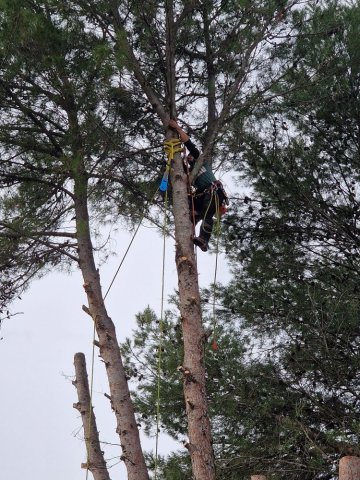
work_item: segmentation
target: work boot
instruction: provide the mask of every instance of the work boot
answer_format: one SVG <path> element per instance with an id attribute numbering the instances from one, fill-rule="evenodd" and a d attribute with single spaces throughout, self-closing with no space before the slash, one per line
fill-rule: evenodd
<path id="1" fill-rule="evenodd" d="M 208 249 L 208 243 L 207 241 L 200 237 L 194 237 L 193 240 L 194 245 L 198 246 L 203 252 L 206 252 Z"/>

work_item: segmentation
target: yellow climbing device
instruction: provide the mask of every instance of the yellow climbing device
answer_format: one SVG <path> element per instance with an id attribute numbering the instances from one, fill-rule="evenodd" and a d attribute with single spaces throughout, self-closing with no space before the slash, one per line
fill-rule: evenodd
<path id="1" fill-rule="evenodd" d="M 181 152 L 183 148 L 181 143 L 179 139 L 172 139 L 164 141 L 164 150 L 168 157 L 167 163 L 166 164 L 166 168 L 159 187 L 160 191 L 164 192 L 167 190 L 170 171 L 171 163 L 174 158 L 175 153 Z"/>

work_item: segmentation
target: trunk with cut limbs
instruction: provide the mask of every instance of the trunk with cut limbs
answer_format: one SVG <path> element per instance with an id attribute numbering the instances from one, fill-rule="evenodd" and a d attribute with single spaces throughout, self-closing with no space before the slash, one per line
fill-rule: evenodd
<path id="1" fill-rule="evenodd" d="M 187 446 L 191 457 L 194 479 L 199 480 L 215 480 L 215 469 L 210 420 L 208 414 L 208 406 L 206 393 L 204 352 L 205 336 L 202 320 L 197 268 L 192 239 L 192 227 L 188 203 L 187 180 L 184 170 L 181 155 L 177 153 L 173 166 L 172 178 L 173 198 L 173 211 L 175 223 L 176 251 L 176 262 L 178 277 L 180 304 L 180 310 L 184 343 L 184 360 L 183 364 L 184 386 L 184 396 L 188 421 L 189 444 Z"/>
<path id="2" fill-rule="evenodd" d="M 88 308 L 94 322 L 100 345 L 100 353 L 105 365 L 109 383 L 112 407 L 115 413 L 117 422 L 117 432 L 120 437 L 122 452 L 122 459 L 126 466 L 129 480 L 148 480 L 149 478 L 143 454 L 141 448 L 138 428 L 136 422 L 134 410 L 118 344 L 114 325 L 105 308 L 99 275 L 95 265 L 91 240 L 87 202 L 87 176 L 83 161 L 80 155 L 75 161 L 74 174 L 74 196 L 79 262 L 84 281 L 84 287 L 88 300 Z"/>
<path id="3" fill-rule="evenodd" d="M 76 378 L 73 383 L 76 388 L 78 396 L 78 402 L 73 405 L 81 414 L 87 451 L 87 463 L 81 466 L 88 469 L 93 474 L 94 480 L 110 480 L 110 478 L 101 448 L 95 417 L 92 406 L 87 372 L 86 367 L 85 356 L 82 352 L 74 355 L 74 362 Z"/>

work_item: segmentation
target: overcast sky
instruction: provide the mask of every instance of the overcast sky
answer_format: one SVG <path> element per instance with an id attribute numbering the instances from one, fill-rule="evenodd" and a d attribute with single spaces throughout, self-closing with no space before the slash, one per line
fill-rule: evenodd
<path id="1" fill-rule="evenodd" d="M 80 309 L 86 300 L 79 271 L 69 275 L 54 273 L 34 282 L 32 286 L 14 306 L 12 311 L 23 312 L 4 322 L 0 334 L 0 383 L 1 387 L 0 406 L 0 480 L 64 480 L 85 479 L 86 471 L 80 468 L 81 463 L 87 461 L 79 412 L 71 406 L 77 402 L 76 390 L 71 383 L 74 374 L 73 359 L 75 352 L 84 352 L 90 373 L 93 328 L 91 318 Z M 135 325 L 134 316 L 149 305 L 160 315 L 162 256 L 162 238 L 152 229 L 141 227 L 106 301 L 108 312 L 115 324 L 119 341 L 130 335 Z M 115 432 L 115 418 L 103 393 L 109 391 L 103 363 L 96 356 L 93 403 L 101 441 L 118 444 L 120 439 Z M 107 289 L 131 237 L 122 234 L 118 239 L 115 247 L 119 257 L 113 257 L 100 270 L 104 293 Z M 198 250 L 199 280 L 201 286 L 207 286 L 214 278 L 215 256 Z M 167 293 L 172 293 L 177 284 L 173 239 L 168 239 L 167 244 L 166 275 L 165 284 Z M 106 459 L 113 458 L 110 475 L 113 480 L 126 478 L 124 466 L 116 463 L 120 453 L 120 446 L 106 447 Z M 217 278 L 222 283 L 228 278 L 225 261 L 220 259 Z M 162 439 L 159 446 L 160 451 L 168 451 L 169 447 L 182 449 L 182 445 Z M 155 439 L 143 439 L 143 447 L 148 450 L 155 448 Z"/>

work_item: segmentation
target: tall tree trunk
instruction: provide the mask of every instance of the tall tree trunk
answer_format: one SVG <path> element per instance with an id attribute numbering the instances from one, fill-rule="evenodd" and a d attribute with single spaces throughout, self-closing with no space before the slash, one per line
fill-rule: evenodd
<path id="1" fill-rule="evenodd" d="M 188 180 L 185 172 L 181 155 L 176 153 L 171 176 L 173 192 L 173 210 L 175 225 L 176 253 L 175 258 L 178 276 L 180 307 L 184 345 L 184 360 L 183 364 L 184 386 L 184 397 L 188 423 L 188 431 L 189 441 L 187 445 L 191 458 L 193 474 L 196 480 L 215 480 L 215 466 L 210 421 L 208 413 L 208 406 L 205 381 L 204 345 L 205 339 L 201 309 L 197 267 L 192 239 L 193 229 L 190 217 L 188 198 Z M 175 57 L 176 34 L 175 30 L 173 0 L 166 0 L 165 5 L 166 10 L 167 40 L 166 52 L 167 56 L 167 74 L 169 98 L 169 111 L 172 118 L 176 118 L 175 97 L 176 88 Z M 173 133 L 167 130 L 167 138 L 172 137 Z"/>
<path id="2" fill-rule="evenodd" d="M 87 201 L 87 176 L 82 158 L 80 156 L 74 160 L 74 196 L 79 262 L 84 281 L 84 288 L 87 295 L 90 313 L 94 321 L 100 345 L 100 354 L 104 361 L 108 378 L 112 404 L 117 419 L 117 431 L 119 435 L 122 449 L 122 458 L 126 466 L 129 480 L 149 480 L 148 473 L 141 447 L 139 433 L 136 422 L 134 410 L 124 369 L 114 324 L 108 315 L 104 304 L 99 275 L 94 262 L 93 250 L 90 233 L 89 219 Z"/>
<path id="3" fill-rule="evenodd" d="M 178 277 L 180 304 L 184 343 L 184 360 L 183 364 L 184 382 L 184 393 L 188 425 L 189 442 L 187 446 L 191 457 L 193 474 L 196 480 L 215 480 L 215 465 L 205 383 L 204 343 L 205 339 L 201 311 L 197 269 L 192 240 L 192 226 L 189 209 L 187 186 L 187 177 L 184 171 L 182 159 L 180 154 L 176 154 L 173 165 L 171 176 L 173 191 L 173 210 L 175 225 L 176 251 L 176 262 Z M 155 93 L 149 85 L 133 52 L 120 18 L 118 0 L 111 0 L 114 25 L 117 36 L 117 47 L 127 58 L 127 66 L 134 76 L 164 125 L 168 124 L 169 112 L 173 118 L 176 114 L 175 105 L 176 80 L 175 71 L 175 52 L 176 30 L 173 18 L 173 0 L 166 0 L 165 5 L 167 21 L 167 40 L 166 51 L 168 72 L 167 77 L 168 98 L 169 104 L 164 109 Z M 174 137 L 174 132 L 168 128 L 166 135 L 167 140 Z"/>
<path id="4" fill-rule="evenodd" d="M 100 445 L 99 437 L 95 417 L 91 403 L 91 398 L 86 367 L 85 357 L 83 353 L 77 353 L 74 357 L 74 362 L 76 377 L 75 381 L 73 383 L 77 390 L 78 398 L 78 402 L 73 406 L 81 413 L 87 452 L 87 462 L 83 467 L 89 469 L 93 475 L 94 480 L 110 480 L 110 478 Z"/>
<path id="5" fill-rule="evenodd" d="M 180 154 L 176 154 L 171 178 L 173 191 L 173 211 L 175 223 L 176 253 L 176 264 L 178 276 L 180 307 L 184 345 L 184 360 L 182 368 L 184 379 L 184 396 L 188 421 L 188 429 L 189 443 L 187 447 L 190 453 L 194 478 L 198 480 L 215 480 L 215 469 L 210 420 L 208 413 L 208 405 L 206 392 L 204 352 L 205 334 L 202 322 L 202 314 L 201 310 L 197 268 L 192 240 L 192 225 L 189 211 L 187 185 L 187 178 L 184 172 L 182 159 Z"/>

